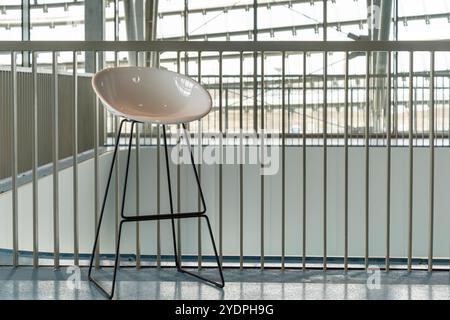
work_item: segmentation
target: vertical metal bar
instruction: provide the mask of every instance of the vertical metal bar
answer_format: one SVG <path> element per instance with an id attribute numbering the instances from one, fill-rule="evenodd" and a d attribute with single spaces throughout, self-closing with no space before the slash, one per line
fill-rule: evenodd
<path id="1" fill-rule="evenodd" d="M 258 114 L 257 93 L 258 89 L 257 82 L 257 77 L 258 57 L 258 53 L 256 50 L 254 53 L 253 69 L 254 67 L 253 78 L 254 93 L 253 91 L 254 98 L 253 96 L 254 103 L 253 108 L 254 108 L 253 117 L 253 128 L 256 133 L 258 129 Z M 258 7 L 257 0 L 253 0 L 253 41 L 256 42 L 258 41 Z"/>
<path id="2" fill-rule="evenodd" d="M 388 90 L 387 113 L 387 126 L 386 130 L 387 136 L 387 143 L 386 147 L 387 151 L 387 177 L 386 194 L 387 198 L 386 203 L 386 251 L 385 266 L 387 272 L 390 268 L 390 223 L 391 201 L 391 147 L 392 113 L 391 105 L 392 97 L 392 79 L 391 75 L 392 61 L 392 52 L 388 52 Z"/>
<path id="3" fill-rule="evenodd" d="M 306 82 L 307 68 L 307 53 L 303 51 L 303 115 L 303 155 L 302 153 L 303 159 L 302 163 L 303 169 L 303 182 L 302 189 L 303 195 L 302 220 L 302 262 L 303 270 L 307 269 L 306 268 L 306 235 L 307 227 L 306 229 L 307 218 L 306 203 L 307 205 L 306 191 L 307 183 L 306 185 L 307 177 L 307 159 L 306 155 L 307 149 L 306 145 L 307 141 L 307 120 L 306 122 L 307 114 L 307 91 L 306 87 L 307 81 Z"/>
<path id="4" fill-rule="evenodd" d="M 286 111 L 285 98 L 285 74 L 286 70 L 285 64 L 286 56 L 284 50 L 282 53 L 282 129 L 282 189 L 282 208 L 281 212 L 282 218 L 282 228 L 281 233 L 282 237 L 281 246 L 282 251 L 281 260 L 281 267 L 283 271 L 285 267 L 285 237 L 286 239 L 285 230 L 286 217 L 285 206 L 286 199 L 285 190 L 286 180 L 285 176 L 286 172 L 285 168 L 286 156 L 285 151 L 286 153 L 285 146 L 286 143 L 285 138 L 285 122 L 286 120 L 285 115 Z"/>
<path id="5" fill-rule="evenodd" d="M 189 18 L 189 5 L 188 0 L 184 0 L 183 17 L 184 15 L 184 24 L 183 28 L 184 34 L 184 41 L 188 41 L 189 39 L 189 22 L 188 24 Z M 184 57 L 185 65 L 185 75 L 189 77 L 189 55 L 188 51 L 185 51 Z M 190 129 L 190 125 L 188 122 L 187 127 L 189 131 Z"/>
<path id="6" fill-rule="evenodd" d="M 12 129 L 11 139 L 12 139 L 11 147 L 12 185 L 12 215 L 13 253 L 12 262 L 14 267 L 18 267 L 19 263 L 18 231 L 18 185 L 17 181 L 18 175 L 18 105 L 17 70 L 17 55 L 15 51 L 11 52 L 12 90 L 13 92 L 11 119 Z"/>
<path id="7" fill-rule="evenodd" d="M 328 98 L 327 96 L 328 92 L 327 88 L 328 76 L 328 72 L 327 68 L 328 62 L 328 52 L 326 51 L 322 54 L 324 54 L 324 66 L 323 89 L 323 269 L 326 270 L 327 268 L 327 130 L 328 112 L 327 114 Z"/>
<path id="8" fill-rule="evenodd" d="M 177 211 L 181 213 L 181 167 L 179 164 L 177 167 Z M 181 230 L 181 221 L 179 218 L 177 221 L 177 235 L 178 233 L 177 240 L 177 248 L 178 252 L 177 253 L 180 265 L 181 265 L 182 261 L 182 251 Z M 177 55 L 177 72 L 181 74 L 181 63 L 180 59 L 181 59 L 180 53 L 178 50 Z M 181 127 L 182 126 L 178 125 L 178 131 L 181 132 Z M 180 154 L 180 150 L 178 150 L 178 155 Z M 178 148 L 180 148 L 180 144 L 178 144 Z"/>
<path id="9" fill-rule="evenodd" d="M 108 122 L 109 124 L 108 118 L 108 114 L 106 110 L 104 108 L 102 113 L 103 119 L 103 130 L 102 134 L 103 144 L 108 144 L 107 140 L 108 138 Z"/>
<path id="10" fill-rule="evenodd" d="M 287 125 L 288 129 L 287 130 L 289 134 L 291 131 L 292 120 L 291 109 L 291 87 L 287 88 Z M 291 139 L 290 142 L 290 144 L 294 144 L 293 139 Z"/>
<path id="11" fill-rule="evenodd" d="M 36 269 L 39 265 L 39 238 L 38 231 L 39 233 L 38 224 L 39 211 L 38 204 L 39 203 L 38 196 L 38 160 L 39 154 L 38 141 L 38 117 L 37 80 L 37 53 L 33 51 L 32 56 L 32 70 L 33 92 L 33 112 L 32 151 L 32 164 L 33 186 L 33 265 Z"/>
<path id="12" fill-rule="evenodd" d="M 396 77 L 395 78 L 394 84 L 395 88 L 394 92 L 393 115 L 394 119 L 393 120 L 393 126 L 392 130 L 397 133 L 398 133 L 398 87 L 399 80 L 398 82 L 399 76 L 398 78 L 399 70 L 399 52 L 395 50 L 394 57 L 394 69 Z M 395 0 L 395 24 L 394 22 L 395 30 L 394 34 L 395 40 L 396 41 L 400 40 L 399 39 L 399 24 L 398 26 L 399 18 L 399 1 Z M 398 141 L 397 139 L 397 143 L 398 145 Z"/>
<path id="13" fill-rule="evenodd" d="M 119 239 L 119 226 L 120 204 L 120 198 L 119 193 L 120 185 L 119 181 L 120 175 L 120 136 L 118 136 L 119 132 L 119 115 L 114 117 L 115 120 L 116 136 L 119 141 L 115 169 L 115 243 L 118 243 Z M 119 41 L 120 36 L 120 17 L 119 19 L 120 7 L 119 9 L 120 1 L 118 0 L 114 0 L 114 37 L 115 41 Z M 118 67 L 120 64 L 118 55 L 118 51 L 114 51 L 115 61 L 115 67 Z M 118 261 L 118 262 L 120 268 L 120 255 Z"/>
<path id="14" fill-rule="evenodd" d="M 257 41 L 258 33 L 258 2 L 257 0 L 253 0 L 253 35 L 255 43 Z"/>
<path id="15" fill-rule="evenodd" d="M 74 263 L 77 267 L 79 264 L 79 237 L 78 200 L 78 73 L 77 66 L 78 62 L 77 57 L 77 53 L 75 50 L 73 53 L 73 92 L 74 96 L 73 105 L 73 120 L 72 124 L 73 128 L 72 135 L 73 133 L 73 202 L 74 242 Z"/>
<path id="16" fill-rule="evenodd" d="M 136 216 L 139 216 L 141 211 L 140 204 L 140 158 L 141 152 L 140 154 L 141 141 L 140 124 L 136 123 L 135 127 L 136 155 L 136 187 Z M 136 222 L 136 267 L 141 269 L 141 255 L 140 226 L 139 222 Z M 136 67 L 139 67 L 139 50 L 135 54 Z"/>
<path id="17" fill-rule="evenodd" d="M 414 180 L 413 175 L 414 165 L 413 142 L 413 122 L 414 112 L 413 114 L 414 98 L 413 92 L 414 88 L 414 53 L 411 51 L 409 55 L 409 186 L 408 209 L 409 214 L 408 217 L 408 271 L 412 271 L 412 257 L 413 235 L 413 186 Z"/>
<path id="18" fill-rule="evenodd" d="M 398 0 L 395 0 L 394 9 L 395 7 L 395 20 L 394 25 L 395 29 L 394 31 L 395 41 L 398 41 L 399 27 L 398 29 L 399 13 L 399 7 Z M 397 58 L 398 52 L 395 53 L 396 58 Z M 396 62 L 397 64 L 397 61 Z"/>
<path id="19" fill-rule="evenodd" d="M 261 118 L 261 133 L 260 131 L 261 139 L 261 154 L 264 155 L 265 141 L 265 108 L 265 59 L 265 53 L 261 51 L 261 110 L 260 114 Z M 261 234 L 260 243 L 261 249 L 260 266 L 263 271 L 265 264 L 265 248 L 264 244 L 265 238 L 265 234 L 264 230 L 265 226 L 265 178 L 264 174 L 261 174 L 261 192 L 260 196 L 261 200 Z M 262 165 L 263 166 L 264 160 L 265 159 L 261 159 Z"/>
<path id="20" fill-rule="evenodd" d="M 441 108 L 441 145 L 444 146 L 445 136 L 445 124 L 444 120 L 445 114 L 445 91 L 443 90 L 441 90 L 442 99 Z M 440 77 L 442 84 L 442 88 L 444 85 L 444 77 Z"/>
<path id="21" fill-rule="evenodd" d="M 394 86 L 395 88 L 393 97 L 394 101 L 393 105 L 391 107 L 391 111 L 393 111 L 393 119 L 391 114 L 391 123 L 393 125 L 392 129 L 390 133 L 390 138 L 392 141 L 392 131 L 396 132 L 398 128 L 398 122 L 397 124 L 398 116 L 398 54 L 400 54 L 396 51 L 393 52 L 394 72 L 395 73 Z M 399 7 L 398 0 L 395 0 L 394 5 L 394 13 L 395 13 L 393 26 L 394 28 L 394 40 L 397 41 L 399 40 L 399 24 L 398 26 L 399 18 Z M 386 262 L 387 264 L 387 269 L 389 269 L 389 256 Z M 390 156 L 390 148 L 388 148 L 389 158 Z M 387 248 L 387 253 L 389 253 L 389 248 Z M 390 211 L 390 208 L 387 209 Z M 390 170 L 390 167 L 388 169 Z M 390 171 L 388 173 L 390 174 Z M 391 68 L 392 70 L 392 65 Z M 392 98 L 392 93 L 391 96 Z M 389 160 L 390 162 L 390 157 Z M 389 234 L 389 229 L 388 232 Z"/>
<path id="22" fill-rule="evenodd" d="M 339 135 L 340 131 L 341 124 L 340 121 L 341 113 L 341 109 L 339 106 L 341 102 L 340 101 L 339 89 L 337 88 L 334 89 L 336 90 L 333 90 L 337 98 L 337 103 L 338 107 L 336 108 L 337 118 L 337 125 L 335 129 L 336 134 Z M 336 138 L 336 142 L 335 145 L 340 145 L 340 143 L 339 138 Z M 336 85 L 339 86 L 339 84 Z M 344 94 L 345 96 L 345 93 Z"/>
<path id="23" fill-rule="evenodd" d="M 201 163 L 202 159 L 201 153 L 202 147 L 202 120 L 198 120 L 198 151 L 199 149 L 198 158 L 198 174 L 199 180 L 201 183 L 202 175 L 202 167 Z M 198 217 L 198 268 L 202 268 L 202 244 L 201 223 L 202 219 Z M 201 50 L 198 53 L 198 58 L 197 62 L 198 68 L 198 83 L 202 84 L 201 83 L 202 78 L 201 73 Z M 202 210 L 201 194 L 199 190 L 198 195 L 198 211 Z"/>
<path id="24" fill-rule="evenodd" d="M 415 103 L 414 104 L 414 133 L 417 134 L 418 132 L 418 110 L 417 112 L 418 106 L 418 102 L 417 95 L 418 97 L 418 92 L 417 87 L 415 91 L 414 89 L 414 99 Z M 417 84 L 417 79 L 416 82 Z M 450 121 L 450 116 L 449 119 Z"/>
<path id="25" fill-rule="evenodd" d="M 422 93 L 421 97 L 422 101 L 422 114 L 423 112 L 422 121 L 422 146 L 425 146 L 425 110 L 424 112 L 425 106 L 425 82 L 423 78 L 422 83 L 422 87 L 421 89 Z"/>
<path id="26" fill-rule="evenodd" d="M 183 12 L 184 18 L 184 41 L 188 41 L 189 39 L 189 30 L 188 19 L 189 9 L 188 4 L 188 0 L 185 0 L 184 3 L 184 8 Z M 185 63 L 187 63 L 187 60 L 185 60 Z"/>
<path id="27" fill-rule="evenodd" d="M 350 92 L 349 104 L 350 106 L 350 119 L 349 121 L 351 130 L 350 131 L 350 139 L 352 136 L 352 132 L 354 124 L 354 88 L 352 87 L 349 88 Z M 353 143 L 351 139 L 350 141 L 350 145 L 353 145 Z"/>
<path id="28" fill-rule="evenodd" d="M 120 178 L 119 180 L 120 175 L 119 171 L 120 171 L 119 167 L 120 151 L 120 142 L 119 143 L 119 151 L 117 154 L 117 164 L 114 169 L 114 178 L 115 176 L 114 183 L 115 189 L 114 196 L 115 202 L 114 200 L 115 208 L 114 206 L 115 213 L 114 218 L 116 243 L 118 241 L 119 235 L 119 226 L 120 196 L 119 198 Z M 119 132 L 119 116 L 114 116 L 116 131 L 116 137 Z M 120 140 L 120 136 L 116 138 L 120 141 Z"/>
<path id="29" fill-rule="evenodd" d="M 449 138 L 450 134 L 450 78 L 447 77 L 448 82 L 448 86 L 446 88 L 443 93 L 444 95 L 446 90 L 448 92 L 447 101 L 448 103 L 446 108 L 447 108 L 448 121 L 447 122 L 447 129 L 445 133 Z M 443 78 L 443 84 L 445 87 L 445 82 Z M 447 146 L 449 142 L 450 142 L 447 138 Z M 444 105 L 445 103 L 445 96 L 444 98 Z"/>
<path id="30" fill-rule="evenodd" d="M 58 87 L 58 81 L 57 52 L 53 51 L 52 53 L 53 57 L 52 65 L 53 77 L 53 86 L 54 93 L 53 108 L 53 225 L 54 247 L 54 267 L 59 268 L 60 261 L 59 260 L 59 190 L 59 111 L 58 94 L 59 96 Z"/>
<path id="31" fill-rule="evenodd" d="M 363 102 L 360 102 L 360 92 L 363 91 L 359 89 L 362 87 L 358 87 L 356 90 L 356 100 L 358 104 L 357 106 L 356 115 L 356 126 L 359 127 L 360 127 L 360 109 L 362 109 Z M 356 143 L 356 145 L 358 145 L 360 144 L 359 140 L 359 136 Z M 359 107 L 360 106 L 362 107 Z"/>
<path id="32" fill-rule="evenodd" d="M 239 153 L 239 157 L 240 157 L 239 161 L 240 165 L 239 176 L 239 190 L 240 194 L 239 198 L 240 208 L 240 268 L 243 269 L 244 259 L 244 244 L 243 246 L 244 238 L 244 232 L 243 201 L 243 150 L 244 152 L 243 143 L 243 53 L 241 50 L 240 55 L 240 73 L 239 96 L 239 124 L 240 132 Z"/>
<path id="33" fill-rule="evenodd" d="M 349 126 L 348 122 L 349 92 L 349 53 L 347 50 L 345 53 L 345 88 L 344 117 L 344 158 L 344 199 L 344 268 L 346 272 L 348 269 L 348 245 L 349 241 L 348 234 L 348 187 L 349 179 L 348 175 L 349 173 L 348 169 L 349 157 L 349 146 L 348 133 Z"/>
<path id="34" fill-rule="evenodd" d="M 429 121 L 430 130 L 429 128 L 430 160 L 430 167 L 429 202 L 429 241 L 428 264 L 428 270 L 430 273 L 433 269 L 433 251 L 434 229 L 434 189 L 435 153 L 434 139 L 435 131 L 435 66 L 435 52 L 433 51 L 431 52 L 430 71 L 430 117 Z"/>
<path id="35" fill-rule="evenodd" d="M 229 91 L 228 87 L 226 87 L 225 89 L 224 87 L 225 93 L 225 103 L 224 108 L 225 106 L 224 117 L 225 115 L 224 120 L 225 127 L 224 130 L 226 131 L 228 130 L 229 116 L 228 111 Z"/>
<path id="36" fill-rule="evenodd" d="M 28 0 L 21 0 L 21 22 L 22 36 L 21 40 L 24 41 L 30 41 L 30 24 L 31 26 L 30 19 L 30 1 Z M 22 66 L 27 67 L 31 66 L 30 65 L 30 53 L 28 52 L 22 52 Z"/>
<path id="37" fill-rule="evenodd" d="M 115 206 L 115 243 L 117 243 L 119 238 L 119 226 L 120 204 L 120 141 L 121 137 L 119 135 L 119 116 L 114 116 L 116 133 L 115 135 L 119 141 L 118 147 L 118 151 L 116 160 L 116 164 L 114 168 L 115 176 L 115 202 L 114 200 Z M 118 52 L 115 50 L 115 67 L 119 66 Z M 116 16 L 118 16 L 118 0 L 116 0 Z M 117 22 L 116 31 L 118 33 L 118 24 Z M 116 33 L 116 42 L 119 35 Z M 119 265 L 120 263 L 120 257 L 119 259 Z M 118 17 L 117 20 L 118 21 Z"/>
<path id="38" fill-rule="evenodd" d="M 119 41 L 119 35 L 120 29 L 119 31 L 120 25 L 119 14 L 120 10 L 119 6 L 120 4 L 119 0 L 114 0 L 114 37 L 115 41 Z"/>
<path id="39" fill-rule="evenodd" d="M 327 0 L 323 0 L 323 41 L 327 41 L 328 40 L 327 37 Z"/>
<path id="40" fill-rule="evenodd" d="M 95 224 L 94 235 L 96 231 L 99 221 L 99 209 L 100 211 L 99 203 L 100 193 L 99 160 L 99 121 L 100 103 L 99 98 L 95 97 L 94 122 L 94 214 Z M 98 240 L 97 249 L 95 255 L 95 267 L 99 269 L 100 263 L 100 236 Z M 96 72 L 99 68 L 98 52 L 94 51 L 94 69 Z"/>
<path id="41" fill-rule="evenodd" d="M 366 101 L 365 124 L 365 267 L 367 271 L 369 264 L 369 174 L 370 156 L 369 152 L 370 142 L 369 132 L 370 118 L 370 54 L 370 50 L 366 54 Z"/>
<path id="42" fill-rule="evenodd" d="M 114 193 L 115 197 L 115 212 L 114 216 L 115 224 L 115 240 L 116 246 L 119 242 L 119 226 L 120 204 L 120 166 L 120 145 L 119 126 L 119 116 L 114 116 L 115 121 L 116 133 L 115 135 L 119 141 L 118 148 L 116 163 L 114 170 L 115 176 L 115 184 L 114 182 L 115 189 Z M 120 19 L 119 15 L 120 11 L 119 4 L 120 6 L 120 0 L 114 0 L 114 40 L 119 42 L 120 38 Z M 114 63 L 117 68 L 120 64 L 119 57 L 119 52 L 115 50 L 114 55 Z M 120 268 L 120 255 L 117 261 Z"/>
<path id="43" fill-rule="evenodd" d="M 172 187 L 170 173 L 168 154 L 167 130 L 167 128 L 165 124 L 162 125 L 164 143 L 165 157 L 165 164 L 167 176 L 167 181 L 169 198 L 169 202 L 170 210 L 171 214 L 174 214 L 174 210 L 172 194 Z M 180 266 L 178 257 L 177 256 L 176 240 L 175 225 L 174 221 L 172 218 L 171 222 L 173 242 L 175 266 L 176 266 L 178 270 L 180 270 Z M 170 139 L 169 142 L 170 144 Z M 198 179 L 197 182 L 199 181 Z"/>
<path id="44" fill-rule="evenodd" d="M 140 134 L 139 125 L 140 124 L 136 123 L 135 131 L 136 137 L 135 135 L 136 143 L 136 160 L 135 158 L 136 164 L 136 216 L 140 216 L 140 145 L 141 147 L 140 138 Z M 139 268 L 141 267 L 141 255 L 140 234 L 140 226 L 139 222 L 136 222 L 136 267 Z"/>
<path id="45" fill-rule="evenodd" d="M 161 211 L 161 161 L 160 157 L 161 153 L 161 125 L 158 124 L 157 127 L 157 211 L 159 215 Z M 161 225 L 160 220 L 157 220 L 157 267 L 161 267 Z M 160 52 L 156 52 L 155 59 L 156 57 L 156 67 L 159 68 L 160 66 Z"/>
<path id="46" fill-rule="evenodd" d="M 160 174 L 161 168 L 161 162 L 160 158 L 161 150 L 161 125 L 158 124 L 157 127 L 157 210 L 158 214 L 160 214 L 161 208 L 161 190 L 160 192 L 161 186 L 161 172 Z M 160 220 L 157 220 L 157 267 L 161 267 L 161 225 Z"/>
<path id="47" fill-rule="evenodd" d="M 219 54 L 219 121 L 220 143 L 220 158 L 221 160 L 219 164 L 219 252 L 221 267 L 223 264 L 223 165 L 222 167 L 223 159 L 223 147 L 224 149 L 223 140 L 223 53 L 222 50 Z"/>

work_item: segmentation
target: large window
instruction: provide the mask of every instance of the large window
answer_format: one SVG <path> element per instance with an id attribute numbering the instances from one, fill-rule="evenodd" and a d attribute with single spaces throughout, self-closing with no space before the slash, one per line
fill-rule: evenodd
<path id="1" fill-rule="evenodd" d="M 367 0 L 257 0 L 256 11 L 254 0 L 158 0 L 156 39 L 171 40 L 212 41 L 216 40 L 255 41 L 255 28 L 258 41 L 275 41 L 305 40 L 312 41 L 335 40 L 356 41 L 369 39 L 390 40 L 418 40 L 447 39 L 450 33 L 450 0 L 392 0 L 392 8 L 368 7 Z M 264 57 L 247 52 L 242 52 L 243 66 L 241 75 L 239 52 L 230 52 L 223 55 L 224 90 L 223 94 L 226 110 L 225 128 L 232 129 L 238 127 L 239 108 L 242 103 L 244 113 L 244 127 L 249 128 L 261 120 L 254 105 L 261 102 L 261 87 L 254 91 L 254 75 L 261 79 L 261 67 L 264 63 L 265 106 L 266 126 L 274 130 L 280 130 L 282 97 L 281 85 L 282 69 L 282 57 L 280 52 L 266 52 Z M 22 21 L 22 0 L 0 0 L 0 40 L 21 40 L 23 28 L 29 28 L 30 40 L 85 40 L 85 2 L 78 0 L 38 0 L 30 2 L 30 22 Z M 328 91 L 328 102 L 335 107 L 329 114 L 330 132 L 343 133 L 343 94 L 344 54 L 329 52 L 325 61 L 324 53 L 308 52 L 307 57 L 308 95 L 308 132 L 320 134 L 323 111 L 323 76 L 326 70 L 329 76 Z M 202 83 L 209 88 L 217 107 L 218 103 L 219 63 L 219 52 L 205 52 L 199 57 L 197 52 L 163 52 L 160 56 L 160 65 L 171 70 L 181 72 L 198 79 L 200 70 Z M 287 130 L 292 134 L 298 131 L 301 117 L 303 58 L 301 54 L 287 52 L 285 61 L 287 85 L 286 102 L 289 106 Z M 353 52 L 350 60 L 352 113 L 354 117 L 352 125 L 357 132 L 364 129 L 365 80 L 366 56 Z M 121 0 L 105 0 L 103 9 L 104 21 L 100 19 L 99 26 L 104 25 L 104 40 L 128 40 L 127 24 L 130 20 L 129 2 Z M 396 118 L 399 130 L 407 130 L 407 96 L 409 61 L 407 52 L 393 55 L 392 70 L 396 77 L 394 84 L 397 88 L 393 97 L 399 105 Z M 430 63 L 429 53 L 416 53 L 414 57 L 414 70 L 418 73 L 415 84 L 424 88 L 415 92 L 422 102 L 418 105 L 419 111 L 425 114 Z M 438 54 L 436 58 L 436 72 L 443 75 L 438 81 L 446 87 L 439 91 L 441 110 L 448 108 L 448 75 L 450 63 L 448 54 Z M 105 57 L 105 66 L 135 64 L 128 52 L 106 52 Z M 58 58 L 58 66 L 61 71 L 72 71 L 72 53 L 61 52 Z M 373 59 L 377 72 L 386 75 L 386 53 L 375 53 Z M 383 130 L 385 111 L 376 107 L 370 119 L 382 119 L 378 122 L 373 120 L 373 130 Z M 52 56 L 49 52 L 38 55 L 39 68 L 52 68 Z M 217 129 L 217 112 L 211 114 L 211 132 Z M 378 20 L 369 33 L 368 12 Z M 84 71 L 85 54 L 80 54 L 78 69 L 80 73 Z M 9 55 L 0 56 L 0 64 L 10 66 Z M 374 107 L 381 105 L 378 100 L 387 98 L 379 96 L 372 99 Z M 243 97 L 240 96 L 240 82 L 243 78 Z M 423 126 L 418 131 L 425 132 L 427 127 Z M 374 82 L 374 86 L 387 84 Z M 145 8 L 148 0 L 142 0 Z"/>
<path id="2" fill-rule="evenodd" d="M 192 40 L 252 40 L 255 25 L 254 0 L 222 0 L 218 1 L 192 0 L 187 1 L 187 7 L 185 0 L 158 0 L 157 37 L 161 39 L 183 40 L 185 36 Z M 29 25 L 22 21 L 22 0 L 0 0 L 0 40 L 22 40 L 22 27 L 29 28 L 30 40 L 85 40 L 85 2 L 78 0 L 40 0 L 30 1 L 30 21 Z M 324 22 L 324 0 L 257 0 L 257 16 L 258 40 L 324 40 L 323 26 Z M 394 0 L 392 10 L 386 12 L 391 13 L 390 39 L 406 40 L 433 39 L 447 39 L 450 29 L 450 0 Z M 327 0 L 327 40 L 350 40 L 349 34 L 360 36 L 367 35 L 367 21 L 368 9 L 366 0 Z M 127 40 L 124 0 L 104 0 L 105 40 L 114 40 L 116 36 L 116 23 L 119 23 L 117 36 L 121 40 Z"/>
<path id="3" fill-rule="evenodd" d="M 324 11 L 324 0 L 257 0 L 257 12 L 255 16 L 253 0 L 219 0 L 215 1 L 203 0 L 158 0 L 157 38 L 164 40 L 182 40 L 187 39 L 197 41 L 211 40 L 250 41 L 254 40 L 255 25 L 257 30 L 257 39 L 266 41 L 275 40 L 280 41 L 301 40 L 318 41 L 329 40 L 352 41 L 368 38 L 368 6 L 366 0 L 328 0 Z M 22 4 L 26 0 L 0 0 L 0 40 L 20 40 L 29 33 L 30 40 L 85 40 L 85 2 L 78 0 L 30 0 L 29 20 L 26 14 L 22 14 Z M 446 39 L 450 33 L 450 0 L 393 0 L 391 10 L 379 12 L 391 16 L 383 27 L 388 33 L 383 39 L 397 40 L 419 40 Z M 127 40 L 126 3 L 122 0 L 104 0 L 104 40 Z M 119 60 L 127 64 L 128 55 L 120 52 Z M 41 63 L 51 63 L 48 56 L 41 56 Z M 106 58 L 109 63 L 114 63 L 114 55 L 108 54 Z M 324 32 L 324 20 L 327 24 L 326 36 Z M 142 0 L 144 9 L 149 0 Z M 328 16 L 324 19 L 325 10 Z"/>
<path id="4" fill-rule="evenodd" d="M 30 8 L 30 40 L 67 40 L 69 34 L 70 36 L 70 40 L 84 40 L 84 7 L 83 3 L 71 1 L 41 0 L 37 0 Z"/>
<path id="5" fill-rule="evenodd" d="M 21 0 L 0 0 L 0 41 L 16 41 L 22 39 L 22 31 L 21 20 L 22 22 L 21 13 L 22 15 L 21 6 Z"/>
<path id="6" fill-rule="evenodd" d="M 254 23 L 253 0 L 225 0 L 219 1 L 189 0 L 186 7 L 184 0 L 159 0 L 158 38 L 163 39 L 179 40 L 184 39 L 185 34 L 192 40 L 249 40 L 253 38 Z M 257 15 L 258 40 L 324 40 L 323 26 L 324 22 L 324 0 L 258 0 Z M 378 8 L 374 9 L 376 14 L 383 16 L 390 15 L 390 19 L 386 19 L 383 26 L 388 31 L 388 39 L 393 40 L 406 40 L 447 39 L 450 32 L 450 0 L 392 0 L 392 9 Z M 354 40 L 356 36 L 368 36 L 368 4 L 366 0 L 328 0 L 326 9 L 327 40 Z M 185 26 L 185 14 L 187 18 L 187 30 Z"/>
<path id="7" fill-rule="evenodd" d="M 398 13 L 399 17 L 398 28 L 399 29 L 398 40 L 425 40 L 450 39 L 450 1 L 446 0 L 435 0 L 431 1 L 419 0 L 398 0 Z"/>

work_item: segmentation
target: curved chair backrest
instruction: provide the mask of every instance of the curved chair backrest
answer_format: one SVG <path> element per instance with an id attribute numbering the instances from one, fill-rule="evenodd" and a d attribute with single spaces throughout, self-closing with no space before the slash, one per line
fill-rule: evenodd
<path id="1" fill-rule="evenodd" d="M 211 111 L 212 101 L 210 94 L 198 83 L 186 76 L 163 69 L 135 67 L 116 67 L 102 70 L 95 74 L 92 80 L 93 89 L 104 104 L 111 112 L 131 120 L 164 124 L 174 124 L 185 123 L 201 119 Z"/>

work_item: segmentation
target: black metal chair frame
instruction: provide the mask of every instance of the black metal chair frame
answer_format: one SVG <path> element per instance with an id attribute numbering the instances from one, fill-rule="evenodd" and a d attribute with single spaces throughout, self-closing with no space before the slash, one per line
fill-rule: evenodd
<path id="1" fill-rule="evenodd" d="M 138 122 L 133 120 L 125 119 L 120 122 L 119 131 L 117 135 L 113 157 L 110 169 L 98 224 L 96 231 L 95 240 L 90 261 L 88 276 L 89 280 L 91 281 L 110 299 L 114 298 L 116 278 L 120 254 L 120 245 L 123 223 L 135 222 L 171 220 L 175 263 L 176 267 L 178 271 L 195 277 L 207 283 L 218 287 L 223 288 L 225 284 L 222 269 L 209 219 L 206 213 L 206 207 L 203 193 L 197 170 L 195 164 L 191 146 L 188 138 L 186 139 L 190 154 L 190 158 L 195 176 L 202 204 L 203 210 L 199 212 L 195 212 L 175 213 L 174 210 L 170 174 L 168 150 L 166 132 L 166 126 L 163 124 L 163 132 L 165 153 L 165 157 L 170 205 L 170 214 L 156 214 L 133 216 L 128 216 L 124 214 L 128 178 L 134 128 Z M 126 165 L 125 180 L 123 190 L 121 212 L 121 218 L 116 246 L 116 251 L 111 291 L 109 292 L 103 287 L 99 281 L 92 277 L 92 271 L 94 259 L 97 249 L 98 241 L 110 186 L 114 167 L 118 152 L 120 138 L 124 122 L 131 122 L 131 132 L 129 137 L 127 161 Z M 216 282 L 189 271 L 182 268 L 180 257 L 178 256 L 176 235 L 175 228 L 175 220 L 186 219 L 192 219 L 195 218 L 202 218 L 206 220 L 221 280 L 220 282 Z M 186 126 L 182 124 L 185 135 L 187 133 Z"/>

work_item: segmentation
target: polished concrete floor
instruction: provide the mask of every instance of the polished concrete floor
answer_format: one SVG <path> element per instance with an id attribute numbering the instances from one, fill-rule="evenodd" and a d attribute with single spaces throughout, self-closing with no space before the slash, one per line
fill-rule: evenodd
<path id="1" fill-rule="evenodd" d="M 164 300 L 219 299 L 229 300 L 242 299 L 256 300 L 275 299 L 305 299 L 309 300 L 340 299 L 450 299 L 450 272 L 435 272 L 431 274 L 425 271 L 415 271 L 411 273 L 400 271 L 369 273 L 365 271 L 349 271 L 347 274 L 340 270 L 331 271 L 313 270 L 251 270 L 225 269 L 224 275 L 227 282 L 225 289 L 219 289 L 197 281 L 188 275 L 178 273 L 173 269 L 146 269 L 122 268 L 119 273 L 116 294 L 116 299 L 160 299 Z M 87 281 L 87 269 L 83 268 L 79 274 L 72 269 L 62 268 L 58 270 L 51 268 L 34 269 L 30 267 L 13 268 L 9 267 L 0 267 L 0 299 L 37 299 L 41 300 L 58 299 L 66 300 L 75 299 L 105 299 L 95 286 Z M 99 279 L 108 279 L 111 274 L 110 270 L 96 272 Z M 214 269 L 201 271 L 203 275 L 218 277 Z"/>

